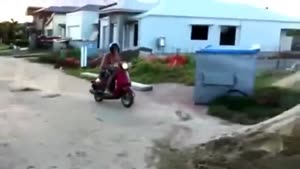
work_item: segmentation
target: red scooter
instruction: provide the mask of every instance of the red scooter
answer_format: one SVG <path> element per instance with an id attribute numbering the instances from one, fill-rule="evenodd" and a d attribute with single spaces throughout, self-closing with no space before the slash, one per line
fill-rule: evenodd
<path id="1" fill-rule="evenodd" d="M 99 77 L 95 80 L 91 81 L 92 85 L 92 89 L 90 89 L 90 93 L 94 95 L 94 98 L 96 102 L 101 102 L 104 100 L 114 100 L 121 99 L 121 103 L 122 103 L 124 107 L 128 108 L 132 106 L 134 102 L 134 99 L 135 95 L 132 89 L 131 88 L 131 80 L 128 72 L 129 64 L 125 62 L 121 62 L 105 71 L 101 73 L 100 77 Z M 109 90 L 110 90 L 111 94 L 108 94 L 104 92 L 106 87 L 107 80 L 110 73 L 114 68 L 117 72 L 115 77 L 112 81 L 112 84 Z"/>

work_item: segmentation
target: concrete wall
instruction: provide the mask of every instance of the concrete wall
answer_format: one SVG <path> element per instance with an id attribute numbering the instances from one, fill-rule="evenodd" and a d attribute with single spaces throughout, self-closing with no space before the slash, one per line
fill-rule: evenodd
<path id="1" fill-rule="evenodd" d="M 67 32 L 67 37 L 73 38 L 70 34 L 69 30 L 71 30 L 69 28 L 73 27 L 77 27 L 79 35 L 75 36 L 80 38 L 70 41 L 70 45 L 77 48 L 81 48 L 81 46 L 84 46 L 88 44 L 88 57 L 96 56 L 98 53 L 97 42 L 96 40 L 92 41 L 90 41 L 90 39 L 92 35 L 96 30 L 97 32 L 97 28 L 94 24 L 98 22 L 98 12 L 84 11 L 78 11 L 80 12 L 76 12 L 67 14 L 66 24 Z"/>
<path id="2" fill-rule="evenodd" d="M 100 48 L 107 48 L 109 43 L 109 38 L 108 40 L 109 35 L 108 32 L 109 18 L 107 17 L 103 18 L 102 18 L 100 22 L 101 22 L 100 37 Z M 106 33 L 104 30 L 105 26 L 106 28 Z"/>
<path id="3" fill-rule="evenodd" d="M 58 36 L 66 37 L 65 36 L 65 29 L 64 29 L 58 25 L 61 24 L 65 24 L 66 22 L 66 15 L 64 14 L 55 14 L 52 23 L 53 21 L 53 35 Z"/>
<path id="4" fill-rule="evenodd" d="M 38 16 L 33 16 L 33 21 L 35 25 L 34 25 L 36 29 L 41 30 L 43 29 L 43 19 Z"/>
<path id="5" fill-rule="evenodd" d="M 181 49 L 181 52 L 192 52 L 208 45 L 212 45 L 219 46 L 220 25 L 240 26 L 237 32 L 237 40 L 238 46 L 250 48 L 254 44 L 260 44 L 262 48 L 262 51 L 278 51 L 280 48 L 280 41 L 281 29 L 289 29 L 296 28 L 300 29 L 300 23 L 268 22 L 246 20 L 214 19 L 186 17 L 151 16 L 142 18 L 139 22 L 139 46 L 142 46 L 152 48 L 156 52 L 160 52 L 156 46 L 156 39 L 161 36 L 166 38 L 166 47 L 164 52 L 175 52 L 177 48 Z M 191 24 L 201 24 L 210 25 L 208 40 L 202 41 L 190 39 L 191 33 Z"/>
<path id="6" fill-rule="evenodd" d="M 82 29 L 81 28 L 83 20 L 82 21 L 83 16 L 81 11 L 77 12 L 67 14 L 66 19 L 66 37 L 72 38 L 72 36 L 70 34 L 70 27 L 79 27 L 80 30 Z M 79 30 L 79 34 L 81 34 L 77 36 L 81 38 L 82 38 L 82 35 L 81 30 L 80 32 Z"/>
<path id="7" fill-rule="evenodd" d="M 97 31 L 96 26 L 93 25 L 98 22 L 98 12 L 84 11 L 80 11 L 76 12 L 67 14 L 66 25 L 67 31 L 67 35 L 69 38 L 70 34 L 68 27 L 77 26 L 79 26 L 80 32 L 80 36 L 79 36 L 81 40 L 89 40 L 94 31 Z"/>
<path id="8" fill-rule="evenodd" d="M 89 40 L 93 33 L 93 32 L 97 31 L 97 26 L 94 25 L 95 23 L 98 24 L 98 14 L 99 16 L 98 12 L 87 11 L 83 11 L 81 12 L 82 18 L 82 39 L 85 40 Z"/>
<path id="9" fill-rule="evenodd" d="M 44 33 L 46 36 L 50 36 L 49 33 L 48 35 L 48 30 L 52 30 L 53 31 L 54 25 L 53 27 L 53 22 L 50 22 L 47 26 L 45 26 Z M 55 32 L 52 32 L 52 35 L 51 36 L 56 35 L 53 33 Z"/>
<path id="10" fill-rule="evenodd" d="M 62 14 L 55 14 L 52 20 L 45 28 L 45 35 L 47 31 L 48 30 L 52 30 L 53 32 L 53 36 L 58 36 L 65 37 L 65 29 L 59 26 L 59 24 L 66 24 L 66 15 Z"/>

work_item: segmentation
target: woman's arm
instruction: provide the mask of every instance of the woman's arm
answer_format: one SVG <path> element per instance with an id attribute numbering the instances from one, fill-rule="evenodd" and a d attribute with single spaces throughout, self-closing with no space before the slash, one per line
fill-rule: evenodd
<path id="1" fill-rule="evenodd" d="M 107 58 L 106 60 L 107 55 L 104 55 L 101 60 L 100 66 L 99 69 L 101 72 L 104 67 L 105 69 L 106 64 L 107 60 L 106 62 Z"/>
<path id="2" fill-rule="evenodd" d="M 120 54 L 118 54 L 116 55 L 118 62 L 121 62 L 122 61 L 121 58 Z"/>

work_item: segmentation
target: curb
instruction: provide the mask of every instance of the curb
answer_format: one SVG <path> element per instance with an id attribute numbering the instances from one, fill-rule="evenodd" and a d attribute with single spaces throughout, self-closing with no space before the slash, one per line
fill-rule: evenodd
<path id="1" fill-rule="evenodd" d="M 142 91 L 146 92 L 147 91 L 151 91 L 153 90 L 153 86 L 152 85 L 144 84 L 136 82 L 132 82 L 132 87 L 133 89 L 138 91 Z M 98 74 L 88 72 L 84 72 L 80 74 L 82 76 L 96 78 L 98 77 Z"/>

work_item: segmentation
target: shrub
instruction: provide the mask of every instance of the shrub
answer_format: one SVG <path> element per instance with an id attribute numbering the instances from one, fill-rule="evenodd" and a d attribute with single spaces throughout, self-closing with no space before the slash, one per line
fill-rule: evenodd
<path id="1" fill-rule="evenodd" d="M 44 55 L 46 56 L 41 56 L 34 60 L 32 61 L 35 62 L 39 63 L 52 64 L 56 64 L 57 62 L 57 58 L 53 55 Z"/>
<path id="2" fill-rule="evenodd" d="M 255 93 L 255 99 L 256 103 L 262 105 L 266 106 L 270 106 L 275 107 L 280 105 L 280 101 L 281 97 L 282 94 L 280 89 L 275 87 L 268 87 L 266 88 L 258 89 Z"/>
<path id="3" fill-rule="evenodd" d="M 255 95 L 251 97 L 239 96 L 240 97 L 227 96 L 223 96 L 216 99 L 210 105 L 208 113 L 211 115 L 216 116 L 229 121 L 244 124 L 254 124 L 275 116 L 295 106 L 299 103 L 300 97 L 300 92 L 292 90 L 273 87 L 265 87 L 260 89 L 256 90 Z"/>
<path id="4" fill-rule="evenodd" d="M 74 49 L 67 49 L 67 57 L 69 57 L 73 58 L 80 59 L 81 53 L 80 49 L 76 48 L 72 48 Z"/>
<path id="5" fill-rule="evenodd" d="M 166 59 L 164 59 L 153 57 L 154 58 L 144 60 L 142 59 L 137 59 L 133 62 L 133 66 L 131 70 L 131 75 L 133 79 L 133 80 L 144 83 L 164 83 L 168 82 L 181 83 L 188 85 L 192 85 L 194 84 L 194 80 L 195 68 L 193 64 L 187 64 L 177 67 L 169 67 L 166 61 Z"/>
<path id="6" fill-rule="evenodd" d="M 27 40 L 17 39 L 19 40 L 16 40 L 14 44 L 17 46 L 22 47 L 28 47 L 29 45 L 29 41 Z"/>

